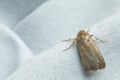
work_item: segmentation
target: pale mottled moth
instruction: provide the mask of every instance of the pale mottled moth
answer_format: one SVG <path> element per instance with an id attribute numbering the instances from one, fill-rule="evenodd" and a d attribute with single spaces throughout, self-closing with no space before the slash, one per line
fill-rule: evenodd
<path id="1" fill-rule="evenodd" d="M 66 41 L 72 41 L 74 42 L 70 45 L 71 46 L 64 50 L 67 50 L 72 47 L 72 45 L 76 42 L 77 47 L 78 51 L 80 54 L 80 58 L 84 68 L 85 68 L 86 71 L 94 71 L 99 70 L 105 68 L 106 65 L 103 57 L 101 54 L 101 53 L 97 45 L 96 44 L 95 40 L 99 40 L 103 42 L 104 42 L 104 41 L 94 36 L 89 34 L 89 31 L 81 30 L 80 30 L 77 35 L 77 37 L 68 39 L 69 40 L 63 40 Z"/>

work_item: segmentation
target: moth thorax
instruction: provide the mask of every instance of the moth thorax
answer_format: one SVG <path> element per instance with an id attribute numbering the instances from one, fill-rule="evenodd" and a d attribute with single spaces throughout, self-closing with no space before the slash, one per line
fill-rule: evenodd
<path id="1" fill-rule="evenodd" d="M 77 37 L 77 41 L 84 42 L 86 40 L 86 36 L 82 35 Z"/>

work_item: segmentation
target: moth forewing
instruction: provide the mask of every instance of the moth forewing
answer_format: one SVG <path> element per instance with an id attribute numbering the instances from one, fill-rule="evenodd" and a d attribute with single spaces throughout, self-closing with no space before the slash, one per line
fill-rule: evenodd
<path id="1" fill-rule="evenodd" d="M 80 54 L 81 61 L 86 71 L 95 71 L 96 70 L 105 68 L 105 62 L 102 55 L 101 54 L 101 53 L 95 42 L 92 37 L 92 35 L 89 35 L 89 33 L 83 30 L 82 29 L 79 33 L 78 31 L 77 39 L 76 37 L 77 41 L 76 39 L 78 50 Z"/>

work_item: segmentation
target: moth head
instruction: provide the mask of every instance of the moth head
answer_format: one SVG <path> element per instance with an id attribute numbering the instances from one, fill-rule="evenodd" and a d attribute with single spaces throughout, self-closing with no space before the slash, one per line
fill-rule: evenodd
<path id="1" fill-rule="evenodd" d="M 89 34 L 88 31 L 82 30 L 81 29 L 78 33 L 77 37 L 77 41 L 84 41 Z"/>
<path id="2" fill-rule="evenodd" d="M 88 31 L 82 30 L 81 29 L 78 33 L 78 38 L 80 36 L 84 36 L 89 35 Z"/>

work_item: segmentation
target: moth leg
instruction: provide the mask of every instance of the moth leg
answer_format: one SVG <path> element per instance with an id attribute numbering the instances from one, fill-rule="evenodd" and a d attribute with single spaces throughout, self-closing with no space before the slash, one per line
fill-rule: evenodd
<path id="1" fill-rule="evenodd" d="M 102 42 L 106 42 L 108 41 L 104 40 L 98 38 L 93 35 L 90 35 L 88 38 L 88 42 L 90 39 L 90 38 L 94 37 L 95 39 L 101 41 Z"/>
<path id="2" fill-rule="evenodd" d="M 65 51 L 69 49 L 73 46 L 76 41 L 76 38 L 69 38 L 71 39 L 63 40 L 63 42 L 66 41 L 73 41 L 71 45 L 67 48 L 62 51 Z"/>
<path id="3" fill-rule="evenodd" d="M 94 36 L 95 39 L 100 41 L 102 42 L 106 42 L 108 41 L 104 40 L 98 38 Z"/>
<path id="4" fill-rule="evenodd" d="M 61 42 L 73 41 L 74 41 L 74 38 L 69 38 L 71 39 L 64 40 Z"/>

